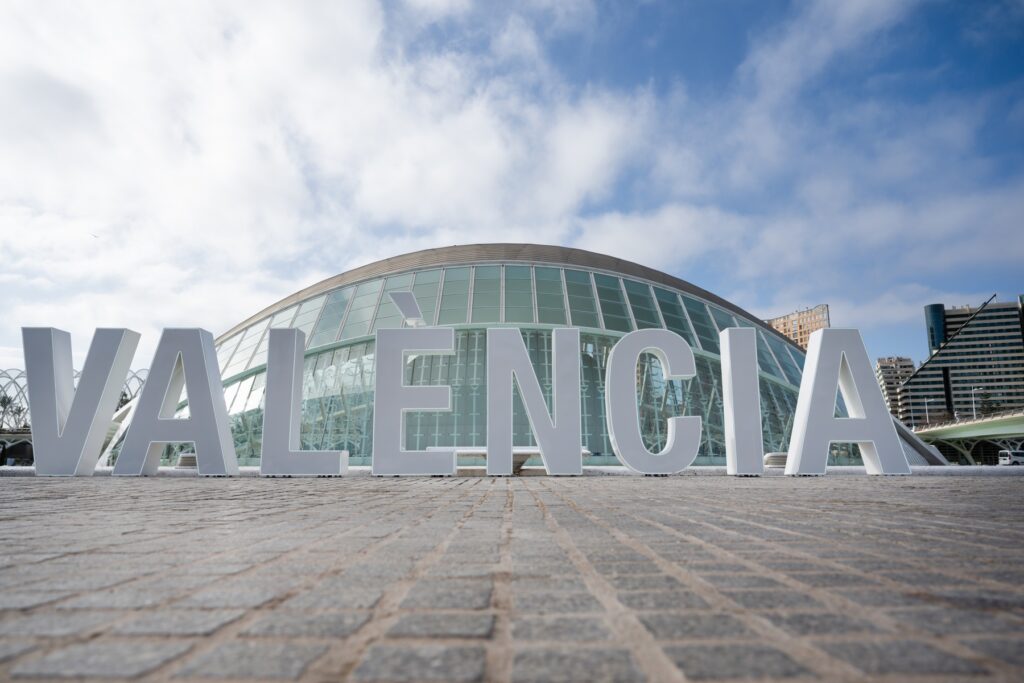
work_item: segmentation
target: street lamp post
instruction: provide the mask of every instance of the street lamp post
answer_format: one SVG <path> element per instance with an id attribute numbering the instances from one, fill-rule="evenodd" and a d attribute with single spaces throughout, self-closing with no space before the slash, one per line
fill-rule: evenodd
<path id="1" fill-rule="evenodd" d="M 976 420 L 977 418 L 975 396 L 975 392 L 982 387 L 972 387 L 972 419 Z"/>
<path id="2" fill-rule="evenodd" d="M 929 408 L 928 409 L 929 404 L 937 399 L 932 398 L 932 399 L 925 399 L 926 419 L 926 425 L 930 425 Z"/>

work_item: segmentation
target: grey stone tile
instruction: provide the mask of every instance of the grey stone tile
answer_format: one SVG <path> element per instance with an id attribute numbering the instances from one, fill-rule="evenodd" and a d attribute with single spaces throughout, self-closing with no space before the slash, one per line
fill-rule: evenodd
<path id="1" fill-rule="evenodd" d="M 494 616 L 489 614 L 467 614 L 429 613 L 427 614 L 408 614 L 401 617 L 396 624 L 392 626 L 387 635 L 393 637 L 410 637 L 490 638 L 494 625 Z"/>
<path id="2" fill-rule="evenodd" d="M 664 640 L 702 638 L 743 637 L 754 635 L 741 621 L 732 615 L 697 612 L 685 613 L 646 613 L 639 616 L 640 621 L 657 639 Z"/>
<path id="3" fill-rule="evenodd" d="M 241 635 L 252 636 L 279 636 L 292 637 L 296 636 L 319 637 L 346 637 L 357 630 L 369 620 L 369 614 L 365 612 L 331 612 L 316 614 L 297 614 L 293 612 L 275 611 L 264 616 L 243 630 Z"/>
<path id="4" fill-rule="evenodd" d="M 577 649 L 528 649 L 518 651 L 513 658 L 512 679 L 513 683 L 529 683 L 583 681 L 590 683 L 638 683 L 646 680 L 629 651 L 622 649 L 581 650 Z"/>
<path id="5" fill-rule="evenodd" d="M 877 584 L 861 575 L 848 573 L 836 572 L 814 572 L 812 573 L 796 573 L 790 574 L 791 578 L 813 587 L 831 588 L 842 587 L 853 587 Z"/>
<path id="6" fill-rule="evenodd" d="M 459 580 L 425 580 L 415 583 L 401 604 L 402 609 L 428 608 L 435 609 L 484 609 L 490 606 L 492 587 L 491 581 Z"/>
<path id="7" fill-rule="evenodd" d="M 94 678 L 132 678 L 151 671 L 185 653 L 192 645 L 188 642 L 106 641 L 101 640 L 59 648 L 42 656 L 18 663 L 12 670 L 13 677 Z"/>
<path id="8" fill-rule="evenodd" d="M 717 587 L 724 588 L 783 588 L 782 584 L 772 578 L 755 574 L 727 573 L 729 574 L 713 574 L 700 577 L 706 581 Z"/>
<path id="9" fill-rule="evenodd" d="M 379 589 L 360 588 L 324 589 L 317 587 L 310 590 L 299 593 L 281 603 L 280 608 L 301 610 L 310 609 L 369 609 L 375 607 L 384 593 Z"/>
<path id="10" fill-rule="evenodd" d="M 29 609 L 59 600 L 71 594 L 67 592 L 33 591 L 20 591 L 16 592 L 6 591 L 0 592 L 0 610 L 12 610 Z"/>
<path id="11" fill-rule="evenodd" d="M 376 682 L 403 683 L 417 681 L 444 681 L 454 683 L 473 683 L 483 680 L 485 668 L 485 648 L 474 646 L 448 646 L 432 645 L 418 646 L 376 645 L 371 647 L 353 673 L 353 680 L 369 683 Z"/>
<path id="12" fill-rule="evenodd" d="M 756 610 L 761 609 L 807 608 L 822 607 L 821 603 L 805 593 L 789 590 L 741 590 L 739 591 L 721 591 L 724 595 L 744 608 Z"/>
<path id="13" fill-rule="evenodd" d="M 245 614 L 244 610 L 161 609 L 144 613 L 130 620 L 116 624 L 112 629 L 113 633 L 124 635 L 153 635 L 192 636 L 209 635 L 224 626 L 240 618 Z"/>
<path id="14" fill-rule="evenodd" d="M 587 588 L 583 580 L 576 577 L 548 577 L 526 576 L 513 576 L 513 591 L 572 591 L 585 592 Z"/>
<path id="15" fill-rule="evenodd" d="M 836 590 L 835 593 L 859 605 L 869 607 L 884 607 L 919 606 L 929 602 L 924 595 L 887 589 L 867 588 Z"/>
<path id="16" fill-rule="evenodd" d="M 993 613 L 947 607 L 924 607 L 916 608 L 889 610 L 890 616 L 902 622 L 937 635 L 977 633 L 994 633 L 1003 634 L 1024 631 L 1024 621 L 1009 619 Z"/>
<path id="17" fill-rule="evenodd" d="M 249 641 L 235 641 L 224 643 L 209 651 L 195 657 L 177 672 L 176 677 L 277 679 L 292 680 L 298 678 L 308 667 L 327 650 L 327 645 L 315 645 L 291 642 L 269 642 L 263 639 Z"/>
<path id="18" fill-rule="evenodd" d="M 826 612 L 797 612 L 778 614 L 766 613 L 764 617 L 780 628 L 796 636 L 836 635 L 849 634 L 878 633 L 885 633 L 884 629 L 865 620 L 838 613 Z"/>
<path id="19" fill-rule="evenodd" d="M 1011 665 L 1024 668 L 1024 637 L 1007 638 L 990 635 L 984 638 L 960 641 L 962 644 L 975 651 Z"/>
<path id="20" fill-rule="evenodd" d="M 616 589 L 623 590 L 669 590 L 682 588 L 682 584 L 675 578 L 671 576 L 661 574 L 654 575 L 620 576 L 610 577 L 609 581 Z"/>
<path id="21" fill-rule="evenodd" d="M 5 639 L 0 641 L 0 662 L 4 662 L 34 649 L 37 645 L 31 641 L 15 639 Z"/>
<path id="22" fill-rule="evenodd" d="M 611 633 L 602 619 L 591 617 L 522 617 L 513 619 L 511 625 L 512 638 L 519 640 L 534 640 L 551 642 L 574 641 L 594 641 L 607 640 L 611 638 Z"/>
<path id="23" fill-rule="evenodd" d="M 109 623 L 120 616 L 112 612 L 86 612 L 51 612 L 23 615 L 0 621 L 0 636 L 43 636 L 56 637 L 83 634 L 97 630 L 101 626 Z"/>
<path id="24" fill-rule="evenodd" d="M 514 609 L 524 612 L 549 613 L 583 613 L 604 611 L 603 607 L 597 599 L 589 593 L 577 592 L 533 592 L 513 595 Z"/>
<path id="25" fill-rule="evenodd" d="M 693 645 L 665 647 L 664 651 L 689 680 L 709 680 L 739 678 L 770 678 L 777 679 L 807 676 L 812 673 L 781 651 L 771 647 L 761 645 L 732 644 L 727 645 Z"/>
<path id="26" fill-rule="evenodd" d="M 706 609 L 710 605 L 695 592 L 683 590 L 674 590 L 670 591 L 652 591 L 618 592 L 618 601 L 630 609 L 641 610 L 667 610 L 690 609 Z"/>
<path id="27" fill-rule="evenodd" d="M 822 643 L 817 646 L 838 659 L 845 661 L 864 673 L 872 675 L 891 675 L 895 674 L 916 675 L 927 675 L 984 674 L 985 670 L 973 662 L 948 653 L 922 642 L 906 640 L 881 642 L 856 642 Z"/>
<path id="28" fill-rule="evenodd" d="M 287 592 L 287 589 L 276 587 L 255 587 L 211 588 L 195 593 L 176 602 L 175 606 L 180 607 L 213 608 L 251 608 L 258 607 L 267 603 Z"/>

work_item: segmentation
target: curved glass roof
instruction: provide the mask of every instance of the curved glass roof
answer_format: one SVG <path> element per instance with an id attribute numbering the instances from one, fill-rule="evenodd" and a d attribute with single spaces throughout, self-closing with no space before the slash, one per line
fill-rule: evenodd
<path id="1" fill-rule="evenodd" d="M 667 328 L 683 336 L 697 350 L 718 356 L 718 331 L 736 326 L 758 329 L 758 358 L 762 373 L 798 387 L 804 355 L 798 348 L 754 320 L 702 298 L 656 282 L 585 267 L 567 267 L 545 263 L 480 263 L 421 269 L 374 277 L 324 291 L 312 288 L 307 299 L 292 297 L 265 311 L 266 315 L 218 339 L 218 359 L 224 380 L 265 365 L 270 328 L 295 327 L 306 333 L 308 351 L 373 335 L 378 329 L 403 326 L 403 318 L 387 295 L 388 291 L 413 291 L 427 325 L 471 326 L 482 325 L 560 326 L 568 324 L 618 335 L 642 328 Z"/>

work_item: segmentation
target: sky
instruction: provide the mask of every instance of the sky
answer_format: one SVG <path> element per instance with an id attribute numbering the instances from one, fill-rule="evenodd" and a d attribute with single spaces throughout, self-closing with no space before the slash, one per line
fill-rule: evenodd
<path id="1" fill-rule="evenodd" d="M 869 0 L 673 0 L 644 2 L 413 0 L 321 2 L 13 2 L 0 6 L 0 368 L 23 368 L 20 326 L 54 326 L 70 331 L 79 368 L 95 327 L 129 327 L 143 334 L 133 367 L 147 367 L 162 327 L 201 326 L 217 334 L 298 289 L 367 262 L 423 248 L 482 242 L 534 242 L 572 246 L 627 258 L 689 280 L 764 318 L 828 302 L 833 326 L 861 328 L 871 356 L 925 357 L 924 304 L 979 304 L 994 293 L 1006 301 L 1024 290 L 1024 0 L 959 1 Z"/>

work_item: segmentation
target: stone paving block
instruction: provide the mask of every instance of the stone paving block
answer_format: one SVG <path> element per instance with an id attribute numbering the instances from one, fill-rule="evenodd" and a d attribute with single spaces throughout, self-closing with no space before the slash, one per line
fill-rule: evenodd
<path id="1" fill-rule="evenodd" d="M 600 602 L 591 594 L 582 592 L 533 592 L 513 595 L 513 605 L 516 610 L 524 612 L 549 613 L 575 613 L 598 612 L 605 610 Z"/>
<path id="2" fill-rule="evenodd" d="M 999 634 L 993 634 L 984 638 L 972 640 L 964 640 L 960 642 L 971 649 L 987 656 L 1018 667 L 1024 668 L 1024 638 L 1006 638 Z"/>
<path id="3" fill-rule="evenodd" d="M 27 591 L 23 592 L 0 592 L 0 610 L 14 610 L 27 609 L 36 607 L 59 600 L 72 594 L 68 592 L 44 591 Z"/>
<path id="4" fill-rule="evenodd" d="M 524 576 L 513 576 L 513 591 L 571 591 L 584 592 L 588 589 L 582 579 L 575 577 L 546 577 Z"/>
<path id="5" fill-rule="evenodd" d="M 408 594 L 401 604 L 402 609 L 428 608 L 435 609 L 484 609 L 490 606 L 492 590 L 492 583 L 488 581 L 466 580 L 422 580 L 413 585 Z"/>
<path id="6" fill-rule="evenodd" d="M 485 651 L 483 647 L 469 646 L 447 646 L 433 645 L 419 646 L 375 645 L 369 649 L 353 673 L 353 680 L 368 683 L 403 683 L 417 681 L 442 681 L 454 683 L 473 683 L 483 680 L 485 668 Z"/>
<path id="7" fill-rule="evenodd" d="M 659 640 L 666 640 L 704 638 L 745 637 L 753 635 L 752 631 L 738 619 L 732 615 L 697 612 L 685 613 L 651 613 L 641 614 L 639 618 L 646 628 Z"/>
<path id="8" fill-rule="evenodd" d="M 819 601 L 804 593 L 790 590 L 741 590 L 737 591 L 725 590 L 722 594 L 746 609 L 758 610 L 765 609 L 804 608 L 818 608 L 823 606 Z"/>
<path id="9" fill-rule="evenodd" d="M 326 589 L 317 587 L 299 593 L 281 603 L 280 608 L 301 610 L 312 609 L 369 609 L 375 607 L 383 594 L 381 590 L 366 588 L 350 587 L 334 589 Z"/>
<path id="10" fill-rule="evenodd" d="M 594 641 L 607 640 L 611 638 L 611 633 L 602 619 L 591 617 L 522 617 L 513 619 L 511 625 L 512 638 L 519 640 L 533 640 L 553 642 L 568 641 Z"/>
<path id="11" fill-rule="evenodd" d="M 0 636 L 43 636 L 56 637 L 82 634 L 90 632 L 116 619 L 119 615 L 110 611 L 98 612 L 75 611 L 77 612 L 45 612 L 23 615 L 0 621 Z"/>
<path id="12" fill-rule="evenodd" d="M 653 574 L 649 575 L 627 576 L 615 576 L 607 579 L 616 589 L 623 590 L 668 590 L 681 588 L 682 584 L 674 577 L 662 574 Z"/>
<path id="13" fill-rule="evenodd" d="M 662 571 L 655 562 L 647 560 L 642 562 L 619 562 L 613 563 L 607 562 L 594 564 L 595 569 L 601 574 L 606 575 L 624 575 L 631 576 L 645 574 L 661 574 Z"/>
<path id="14" fill-rule="evenodd" d="M 780 628 L 796 636 L 840 635 L 848 634 L 885 633 L 884 629 L 868 621 L 840 613 L 822 612 L 798 612 L 794 613 L 765 613 L 764 617 Z"/>
<path id="15" fill-rule="evenodd" d="M 209 635 L 224 626 L 240 618 L 245 614 L 244 610 L 161 609 L 146 612 L 130 620 L 116 624 L 111 632 L 123 635 L 145 635 L 192 636 Z"/>
<path id="16" fill-rule="evenodd" d="M 887 589 L 868 588 L 836 590 L 835 593 L 859 605 L 867 607 L 886 607 L 919 606 L 930 602 L 925 594 L 900 591 Z"/>
<path id="17" fill-rule="evenodd" d="M 667 610 L 690 609 L 705 609 L 709 607 L 707 601 L 695 592 L 686 590 L 673 590 L 671 591 L 634 591 L 618 593 L 618 601 L 630 609 L 639 610 Z"/>
<path id="18" fill-rule="evenodd" d="M 203 590 L 181 599 L 174 603 L 176 607 L 213 608 L 251 608 L 258 607 L 267 603 L 287 592 L 286 588 L 254 586 L 250 587 L 232 587 L 227 589 L 216 587 Z"/>
<path id="19" fill-rule="evenodd" d="M 93 641 L 85 644 L 77 644 L 59 648 L 44 655 L 21 662 L 11 669 L 14 677 L 92 678 L 132 678 L 146 673 L 183 654 L 192 647 L 191 642 Z"/>
<path id="20" fill-rule="evenodd" d="M 923 607 L 919 608 L 889 610 L 889 615 L 899 621 L 937 635 L 977 633 L 992 633 L 1003 634 L 1024 631 L 1024 621 L 1005 618 L 995 614 L 973 610 L 959 609 L 951 607 Z"/>
<path id="21" fill-rule="evenodd" d="M 15 639 L 5 639 L 0 641 L 0 662 L 4 662 L 34 649 L 37 646 L 32 641 Z"/>
<path id="22" fill-rule="evenodd" d="M 765 645 L 731 644 L 729 645 L 690 645 L 665 647 L 664 651 L 673 662 L 686 676 L 688 680 L 710 680 L 740 678 L 766 678 L 781 679 L 808 676 L 811 672 L 780 650 Z"/>
<path id="23" fill-rule="evenodd" d="M 938 649 L 923 642 L 904 640 L 899 641 L 822 643 L 817 646 L 834 657 L 845 661 L 864 673 L 872 675 L 928 675 L 981 674 L 986 673 L 985 669 L 970 661 Z"/>
<path id="24" fill-rule="evenodd" d="M 212 650 L 196 656 L 175 674 L 178 678 L 240 678 L 293 680 L 302 675 L 306 668 L 327 650 L 327 646 L 288 642 L 271 642 L 261 639 L 252 641 L 233 641 L 220 644 Z"/>
<path id="25" fill-rule="evenodd" d="M 756 574 L 729 573 L 725 574 L 715 574 L 705 575 L 700 578 L 719 588 L 784 588 L 782 584 L 772 578 Z"/>
<path id="26" fill-rule="evenodd" d="M 871 579 L 857 574 L 837 572 L 814 572 L 812 573 L 791 573 L 790 576 L 797 581 L 813 587 L 831 588 L 848 587 L 861 587 L 874 585 L 878 584 Z"/>
<path id="27" fill-rule="evenodd" d="M 392 637 L 459 638 L 489 638 L 494 628 L 494 616 L 489 614 L 468 614 L 430 613 L 428 614 L 408 614 L 401 617 L 396 624 L 392 626 L 387 635 Z"/>
<path id="28" fill-rule="evenodd" d="M 512 678 L 513 683 L 528 683 L 584 681 L 591 683 L 639 683 L 646 680 L 629 651 L 622 649 L 528 649 L 517 651 L 513 659 Z"/>
<path id="29" fill-rule="evenodd" d="M 180 592 L 171 587 L 166 586 L 161 589 L 129 590 L 121 590 L 90 592 L 61 602 L 57 607 L 61 609 L 133 609 L 153 607 L 166 602 Z"/>
<path id="30" fill-rule="evenodd" d="M 241 634 L 246 636 L 323 637 L 348 637 L 369 620 L 369 614 L 365 612 L 332 612 L 316 614 L 299 614 L 283 611 L 273 611 L 245 628 Z"/>

